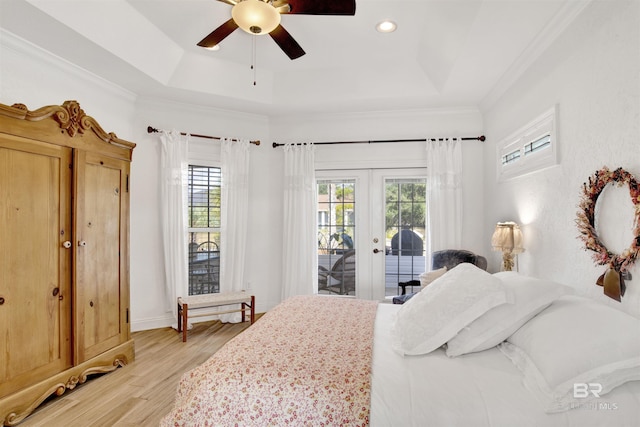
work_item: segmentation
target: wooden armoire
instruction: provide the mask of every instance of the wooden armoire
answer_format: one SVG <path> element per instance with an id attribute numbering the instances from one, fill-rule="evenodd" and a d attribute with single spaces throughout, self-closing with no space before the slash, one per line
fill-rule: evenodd
<path id="1" fill-rule="evenodd" d="M 118 139 L 114 133 L 106 133 L 92 117 L 87 116 L 76 101 L 66 101 L 62 106 L 48 106 L 31 111 L 21 104 L 10 106 L 0 104 L 0 422 L 4 425 L 16 425 L 52 394 L 60 395 L 86 381 L 90 375 L 112 371 L 134 360 L 134 344 L 130 336 L 129 313 L 129 171 L 134 143 Z"/>

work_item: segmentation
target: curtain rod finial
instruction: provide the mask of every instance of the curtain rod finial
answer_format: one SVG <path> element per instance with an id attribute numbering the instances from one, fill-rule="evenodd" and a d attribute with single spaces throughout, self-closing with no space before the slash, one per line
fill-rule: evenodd
<path id="1" fill-rule="evenodd" d="M 150 133 L 154 133 L 159 131 L 157 129 L 152 127 L 153 126 L 148 126 L 147 128 L 147 132 Z"/>

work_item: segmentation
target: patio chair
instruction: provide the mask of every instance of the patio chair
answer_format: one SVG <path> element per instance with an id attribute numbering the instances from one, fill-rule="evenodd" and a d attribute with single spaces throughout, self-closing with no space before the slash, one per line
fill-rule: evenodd
<path id="1" fill-rule="evenodd" d="M 352 292 L 355 293 L 355 263 L 356 261 L 354 248 L 345 252 L 333 265 L 329 271 L 323 266 L 318 266 L 318 291 L 327 291 L 341 295 L 347 295 Z"/>
<path id="2" fill-rule="evenodd" d="M 194 243 L 190 244 L 189 273 L 189 295 L 195 295 L 219 292 L 219 278 L 220 262 L 218 246 L 215 242 L 207 241 L 200 244 Z"/>

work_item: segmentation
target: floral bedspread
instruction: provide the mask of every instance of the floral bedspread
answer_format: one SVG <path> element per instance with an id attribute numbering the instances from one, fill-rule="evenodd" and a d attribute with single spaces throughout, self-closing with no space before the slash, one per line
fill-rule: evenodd
<path id="1" fill-rule="evenodd" d="M 179 384 L 174 408 L 162 421 L 161 426 L 297 426 L 302 425 L 325 426 L 341 425 L 364 426 L 369 424 L 371 358 L 373 345 L 373 331 L 377 302 L 371 301 L 315 296 L 296 296 L 288 299 L 267 313 L 253 325 L 230 341 L 202 365 L 184 374 Z"/>

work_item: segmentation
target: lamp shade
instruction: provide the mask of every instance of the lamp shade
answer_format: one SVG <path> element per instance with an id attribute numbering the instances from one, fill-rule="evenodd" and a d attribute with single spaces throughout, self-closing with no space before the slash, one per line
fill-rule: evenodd
<path id="1" fill-rule="evenodd" d="M 495 251 L 507 252 L 513 254 L 518 254 L 524 252 L 523 243 L 523 236 L 519 226 L 514 222 L 501 222 L 496 224 L 496 227 L 492 237 L 492 246 Z"/>
<path id="2" fill-rule="evenodd" d="M 240 28 L 246 32 L 254 35 L 267 34 L 274 30 L 280 23 L 281 19 L 281 15 L 272 5 L 259 0 L 242 0 L 233 7 L 231 12 L 233 19 Z"/>

